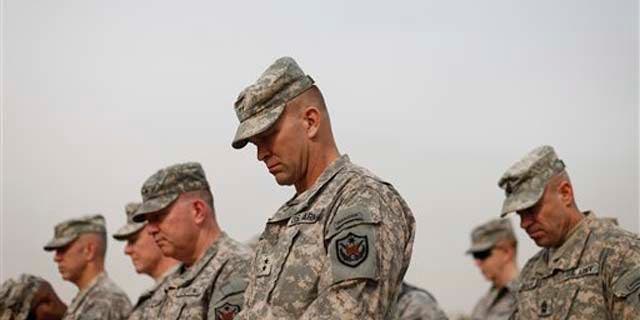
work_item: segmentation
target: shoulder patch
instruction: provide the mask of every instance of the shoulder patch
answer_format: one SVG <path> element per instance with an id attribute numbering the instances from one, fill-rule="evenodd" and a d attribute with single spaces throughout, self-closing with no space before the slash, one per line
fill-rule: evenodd
<path id="1" fill-rule="evenodd" d="M 218 320 L 232 320 L 239 313 L 241 309 L 239 305 L 232 304 L 228 303 L 225 303 L 225 304 L 217 308 L 215 308 L 215 319 Z"/>
<path id="2" fill-rule="evenodd" d="M 636 268 L 629 270 L 617 280 L 613 286 L 613 292 L 617 297 L 624 298 L 630 294 L 639 290 L 640 288 L 640 267 L 636 267 Z"/>
<path id="3" fill-rule="evenodd" d="M 349 279 L 377 279 L 378 273 L 378 259 L 375 229 L 375 226 L 370 224 L 359 224 L 337 233 L 337 235 L 331 239 L 329 246 L 329 256 L 334 284 Z"/>
<path id="4" fill-rule="evenodd" d="M 326 234 L 325 238 L 329 239 L 342 231 L 361 224 L 377 224 L 378 222 L 373 219 L 367 208 L 360 206 L 355 206 L 353 207 L 339 211 L 335 216 L 329 227 L 328 231 Z"/>

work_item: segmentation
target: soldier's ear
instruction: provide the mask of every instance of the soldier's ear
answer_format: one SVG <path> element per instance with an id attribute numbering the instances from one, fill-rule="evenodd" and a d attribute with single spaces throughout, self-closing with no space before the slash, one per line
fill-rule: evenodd
<path id="1" fill-rule="evenodd" d="M 563 206 L 568 207 L 572 206 L 574 202 L 574 196 L 571 183 L 566 180 L 564 180 L 559 183 L 558 188 L 558 194 L 563 205 Z"/>
<path id="2" fill-rule="evenodd" d="M 97 247 L 95 243 L 90 241 L 86 241 L 84 245 L 84 254 L 86 261 L 90 261 L 94 260 L 97 254 Z"/>
<path id="3" fill-rule="evenodd" d="M 311 105 L 304 108 L 303 117 L 304 125 L 308 138 L 312 139 L 317 136 L 321 119 L 321 115 L 320 110 L 315 106 Z"/>
<path id="4" fill-rule="evenodd" d="M 203 200 L 199 199 L 194 199 L 194 200 L 191 205 L 192 207 L 194 218 L 195 223 L 199 225 L 203 223 L 205 220 L 208 213 L 206 209 L 208 207 L 207 206 Z"/>

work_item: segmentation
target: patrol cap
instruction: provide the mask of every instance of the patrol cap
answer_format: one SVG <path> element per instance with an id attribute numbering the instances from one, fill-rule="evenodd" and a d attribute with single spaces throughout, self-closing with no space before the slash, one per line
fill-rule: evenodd
<path id="1" fill-rule="evenodd" d="M 50 251 L 67 246 L 69 244 L 76 239 L 82 234 L 91 233 L 97 233 L 106 234 L 106 226 L 104 217 L 99 214 L 97 215 L 89 215 L 67 220 L 56 225 L 54 231 L 54 237 L 44 247 L 44 251 Z"/>
<path id="2" fill-rule="evenodd" d="M 39 277 L 27 274 L 22 274 L 16 279 L 9 279 L 3 283 L 0 289 L 0 319 L 25 320 L 27 319 L 32 308 L 31 304 L 32 304 L 35 294 L 42 284 L 46 283 L 46 281 Z"/>
<path id="3" fill-rule="evenodd" d="M 563 161 L 558 158 L 554 150 L 551 146 L 545 145 L 537 148 L 528 153 L 526 156 L 514 164 L 503 174 L 498 183 L 499 187 L 505 190 L 506 197 L 504 201 L 501 216 L 502 217 L 509 213 L 525 209 L 530 207 L 536 204 L 542 196 L 546 186 L 549 181 L 554 175 L 563 171 L 565 167 Z"/>
<path id="4" fill-rule="evenodd" d="M 245 88 L 239 95 L 235 103 L 235 111 L 240 122 L 232 143 L 233 148 L 239 149 L 244 147 L 250 138 L 268 130 L 278 119 L 284 110 L 286 103 L 311 87 L 314 83 L 313 79 L 304 73 L 292 57 L 283 57 L 278 59 L 270 66 L 264 72 L 255 83 Z"/>
<path id="5" fill-rule="evenodd" d="M 133 216 L 142 203 L 132 202 L 125 205 L 126 224 L 120 228 L 113 234 L 113 238 L 121 241 L 125 240 L 139 231 L 144 227 L 146 223 L 142 222 L 141 223 L 133 221 Z"/>
<path id="6" fill-rule="evenodd" d="M 487 222 L 474 228 L 471 234 L 471 247 L 467 250 L 467 254 L 484 251 L 494 247 L 500 240 L 509 239 L 516 239 L 510 219 L 501 218 L 499 219 L 494 219 Z"/>
<path id="7" fill-rule="evenodd" d="M 145 181 L 141 189 L 141 193 L 143 200 L 141 205 L 131 218 L 135 222 L 145 222 L 147 214 L 155 213 L 167 207 L 172 203 L 183 193 L 201 190 L 209 190 L 210 188 L 206 178 L 205 173 L 200 163 L 194 162 L 177 164 L 167 167 L 156 172 Z"/>

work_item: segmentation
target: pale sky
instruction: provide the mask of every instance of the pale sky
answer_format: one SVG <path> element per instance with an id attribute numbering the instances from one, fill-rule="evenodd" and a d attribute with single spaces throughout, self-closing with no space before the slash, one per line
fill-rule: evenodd
<path id="1" fill-rule="evenodd" d="M 58 221 L 95 212 L 105 214 L 110 234 L 124 223 L 124 203 L 138 199 L 141 183 L 158 169 L 178 162 L 201 161 L 213 188 L 219 222 L 232 237 L 244 241 L 261 231 L 267 218 L 295 192 L 291 187 L 278 187 L 250 147 L 237 151 L 229 146 L 238 122 L 232 107 L 237 94 L 278 57 L 289 54 L 315 79 L 327 101 L 340 151 L 396 186 L 416 215 L 417 229 L 412 263 L 405 279 L 431 291 L 448 313 L 468 312 L 489 286 L 465 252 L 469 244 L 469 233 L 473 226 L 498 216 L 504 194 L 496 185 L 503 172 L 530 150 L 542 144 L 552 144 L 572 175 L 579 208 L 619 219 L 622 227 L 638 233 L 638 1 L 515 1 L 231 1 L 177 1 L 2 0 L 2 153 L 0 243 L 0 282 L 26 271 L 47 278 L 68 304 L 77 290 L 61 279 L 50 254 L 42 250 Z M 123 242 L 109 241 L 107 272 L 134 300 L 152 281 L 136 273 L 123 251 Z M 520 229 L 520 266 L 539 249 Z"/>

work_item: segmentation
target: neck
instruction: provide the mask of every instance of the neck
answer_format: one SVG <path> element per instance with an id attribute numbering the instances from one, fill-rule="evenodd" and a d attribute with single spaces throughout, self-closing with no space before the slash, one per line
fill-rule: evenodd
<path id="1" fill-rule="evenodd" d="M 201 234 L 197 240 L 194 252 L 192 256 L 187 261 L 183 261 L 187 267 L 191 266 L 196 262 L 203 257 L 209 247 L 219 239 L 221 233 L 220 229 L 216 226 L 212 226 L 203 229 Z"/>
<path id="2" fill-rule="evenodd" d="M 505 287 L 508 283 L 514 280 L 518 275 L 519 271 L 515 261 L 512 261 L 507 264 L 506 265 L 502 273 L 500 274 L 499 275 L 494 284 L 497 288 L 501 288 Z"/>
<path id="3" fill-rule="evenodd" d="M 304 178 L 300 181 L 295 183 L 296 193 L 300 194 L 309 189 L 317 180 L 331 163 L 341 156 L 340 155 L 335 144 L 321 149 L 317 152 L 309 152 L 308 165 Z"/>
<path id="4" fill-rule="evenodd" d="M 156 282 L 159 281 L 166 275 L 167 271 L 175 266 L 179 263 L 178 261 L 174 259 L 169 257 L 163 256 L 158 262 L 155 267 L 155 268 L 150 274 L 150 275 Z"/>
<path id="5" fill-rule="evenodd" d="M 564 244 L 567 240 L 572 234 L 578 224 L 585 218 L 584 214 L 576 209 L 572 208 L 568 213 L 568 218 L 563 229 L 563 233 L 564 237 L 560 240 L 562 241 L 555 247 L 559 247 Z"/>
<path id="6" fill-rule="evenodd" d="M 98 276 L 104 271 L 104 267 L 102 263 L 97 262 L 93 261 L 88 263 L 79 279 L 73 283 L 77 286 L 79 290 L 83 290 L 87 288 L 97 276 Z"/>

